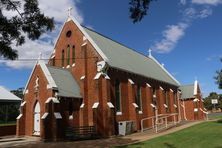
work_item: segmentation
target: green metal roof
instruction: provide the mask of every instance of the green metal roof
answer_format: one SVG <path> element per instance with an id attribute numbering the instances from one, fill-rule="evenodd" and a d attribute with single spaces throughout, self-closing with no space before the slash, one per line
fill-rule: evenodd
<path id="1" fill-rule="evenodd" d="M 171 84 L 176 86 L 180 86 L 179 82 L 175 79 L 152 57 L 148 57 L 141 54 L 125 46 L 106 37 L 98 33 L 87 28 L 83 27 L 88 34 L 102 51 L 107 57 L 108 59 L 108 64 L 112 67 L 120 69 L 134 73 L 150 78 L 154 79 Z"/>
<path id="2" fill-rule="evenodd" d="M 78 98 L 82 98 L 81 94 L 80 93 L 80 89 L 78 84 L 72 75 L 68 70 L 60 68 L 47 65 L 46 65 L 51 75 L 57 86 L 58 90 L 58 96 L 67 97 Z"/>
<path id="3" fill-rule="evenodd" d="M 185 99 L 194 98 L 194 84 L 190 84 L 192 85 L 188 85 L 180 86 L 179 89 L 180 89 L 182 94 L 181 99 Z"/>

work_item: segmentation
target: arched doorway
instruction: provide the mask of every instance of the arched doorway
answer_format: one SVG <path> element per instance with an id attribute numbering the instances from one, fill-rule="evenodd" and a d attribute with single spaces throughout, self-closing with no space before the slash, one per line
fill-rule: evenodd
<path id="1" fill-rule="evenodd" d="M 34 131 L 33 135 L 40 135 L 40 106 L 39 102 L 37 102 L 34 108 Z"/>

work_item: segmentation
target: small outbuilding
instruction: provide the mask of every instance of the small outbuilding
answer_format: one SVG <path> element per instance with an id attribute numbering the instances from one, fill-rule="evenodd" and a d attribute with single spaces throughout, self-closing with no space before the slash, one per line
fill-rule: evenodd
<path id="1" fill-rule="evenodd" d="M 16 117 L 18 116 L 19 111 L 18 111 L 20 103 L 21 103 L 21 99 L 2 86 L 0 86 L 0 123 L 6 123 L 16 121 Z"/>

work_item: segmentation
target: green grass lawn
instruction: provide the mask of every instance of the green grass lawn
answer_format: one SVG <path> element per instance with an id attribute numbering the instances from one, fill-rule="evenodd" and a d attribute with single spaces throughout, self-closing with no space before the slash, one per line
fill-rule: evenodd
<path id="1" fill-rule="evenodd" d="M 211 119 L 222 119 L 222 113 L 212 113 L 208 115 L 208 118 Z"/>
<path id="2" fill-rule="evenodd" d="M 222 123 L 220 123 L 216 121 L 212 122 L 206 122 L 190 127 L 174 133 L 156 138 L 143 142 L 131 145 L 126 146 L 122 146 L 122 148 L 222 148 Z"/>
<path id="3" fill-rule="evenodd" d="M 12 125 L 16 125 L 16 122 L 10 122 L 8 123 L 0 123 L 0 126 L 7 126 Z"/>

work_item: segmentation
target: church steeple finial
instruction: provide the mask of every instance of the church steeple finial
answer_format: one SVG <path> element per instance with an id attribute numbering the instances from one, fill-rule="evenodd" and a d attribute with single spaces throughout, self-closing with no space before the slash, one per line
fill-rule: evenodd
<path id="1" fill-rule="evenodd" d="M 152 51 L 149 47 L 148 53 L 149 51 L 149 57 L 153 56 L 152 55 Z"/>
<path id="2" fill-rule="evenodd" d="M 38 60 L 42 60 L 42 52 L 40 52 L 39 55 Z"/>
<path id="3" fill-rule="evenodd" d="M 69 7 L 67 11 L 68 11 L 68 18 L 72 16 L 71 15 L 72 7 Z"/>

